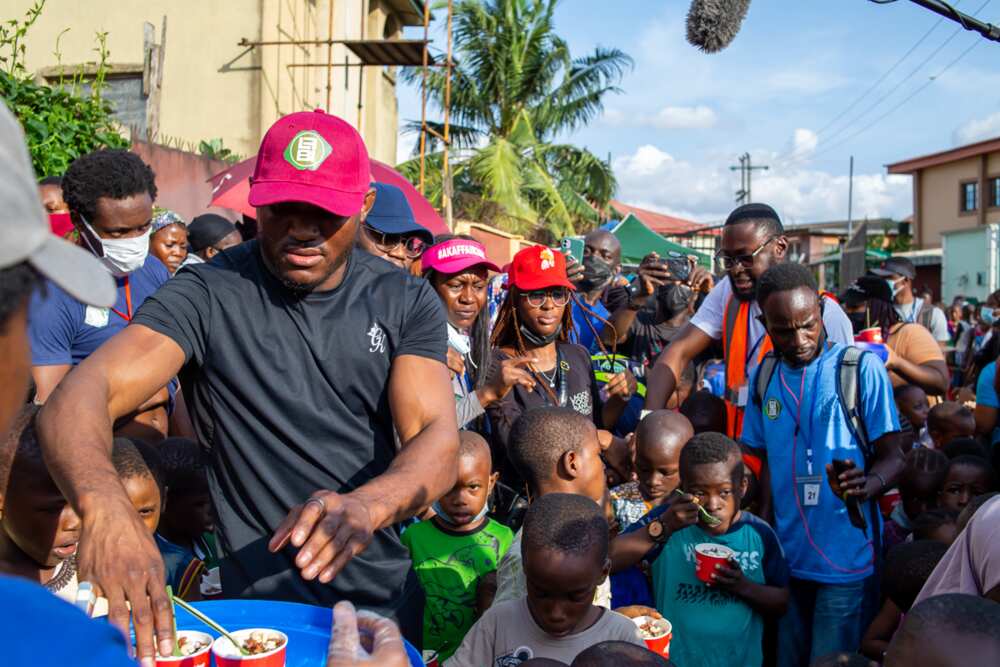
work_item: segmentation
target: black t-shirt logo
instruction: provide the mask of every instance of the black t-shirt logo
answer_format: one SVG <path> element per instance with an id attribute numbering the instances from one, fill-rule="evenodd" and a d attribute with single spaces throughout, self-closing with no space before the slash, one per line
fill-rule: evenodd
<path id="1" fill-rule="evenodd" d="M 374 352 L 385 353 L 385 334 L 381 327 L 374 322 L 367 334 L 370 340 L 369 352 L 374 353 Z"/>

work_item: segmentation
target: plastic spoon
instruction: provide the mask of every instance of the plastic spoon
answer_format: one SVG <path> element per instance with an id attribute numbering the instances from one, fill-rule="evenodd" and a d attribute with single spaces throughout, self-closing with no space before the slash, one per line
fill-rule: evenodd
<path id="1" fill-rule="evenodd" d="M 695 503 L 698 508 L 701 520 L 709 526 L 714 527 L 720 525 L 722 521 L 710 513 L 699 503 L 695 499 Z M 684 492 L 678 488 L 673 492 L 684 496 Z"/>
<path id="2" fill-rule="evenodd" d="M 172 601 L 184 609 L 194 617 L 220 634 L 224 636 L 240 651 L 241 655 L 246 656 L 250 655 L 250 652 L 234 639 L 231 634 L 214 621 L 195 608 L 176 596 L 171 596 Z"/>

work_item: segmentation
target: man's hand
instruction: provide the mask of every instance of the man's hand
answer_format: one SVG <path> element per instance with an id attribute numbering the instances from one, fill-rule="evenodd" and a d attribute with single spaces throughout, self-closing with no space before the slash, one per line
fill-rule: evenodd
<path id="1" fill-rule="evenodd" d="M 642 605 L 630 605 L 628 606 L 620 607 L 614 610 L 615 612 L 623 615 L 629 618 L 636 618 L 642 616 L 647 616 L 654 619 L 659 619 L 664 617 L 655 609 Z"/>
<path id="2" fill-rule="evenodd" d="M 571 255 L 566 255 L 567 269 L 566 267 L 567 278 L 572 284 L 577 285 L 583 278 L 584 268 L 581 262 L 579 262 Z"/>
<path id="3" fill-rule="evenodd" d="M 451 347 L 447 347 L 447 365 L 449 370 L 457 376 L 462 376 L 465 372 L 465 365 L 463 356 Z"/>
<path id="4" fill-rule="evenodd" d="M 714 277 L 707 269 L 696 265 L 691 270 L 687 283 L 695 293 L 699 291 L 706 293 L 711 291 L 714 286 Z"/>
<path id="5" fill-rule="evenodd" d="M 699 513 L 698 506 L 694 501 L 694 497 L 689 494 L 684 494 L 680 495 L 676 495 L 670 504 L 669 508 L 660 516 L 660 521 L 673 532 L 694 524 L 698 523 Z"/>
<path id="6" fill-rule="evenodd" d="M 741 569 L 737 561 L 731 559 L 725 564 L 716 564 L 716 570 L 711 575 L 711 581 L 707 585 L 729 591 L 738 595 L 746 581 Z"/>
<path id="7" fill-rule="evenodd" d="M 857 467 L 854 461 L 846 461 L 848 467 L 844 472 L 837 474 L 832 463 L 826 465 L 826 471 L 830 487 L 839 498 L 844 499 L 849 496 L 855 496 L 860 500 L 865 500 L 865 487 L 867 479 L 863 470 Z"/>
<path id="8" fill-rule="evenodd" d="M 671 280 L 671 274 L 665 265 L 661 262 L 657 253 L 654 252 L 647 255 L 642 261 L 638 269 L 638 278 L 640 290 L 634 300 L 641 303 L 654 294 L 660 285 L 665 284 Z"/>
<path id="9" fill-rule="evenodd" d="M 634 394 L 637 389 L 637 381 L 633 374 L 627 369 L 619 373 L 610 376 L 605 386 L 605 390 L 607 398 L 618 398 L 626 403 Z"/>
<path id="10" fill-rule="evenodd" d="M 154 633 L 158 640 L 159 655 L 171 656 L 173 648 L 173 627 L 172 608 L 165 589 L 165 569 L 161 555 L 150 533 L 130 503 L 115 502 L 118 496 L 109 496 L 108 501 L 83 516 L 78 556 L 79 580 L 91 582 L 108 601 L 110 621 L 128 638 L 129 631 L 130 604 L 136 639 L 136 656 L 144 666 L 152 667 L 157 650 L 154 646 Z"/>
<path id="11" fill-rule="evenodd" d="M 506 358 L 499 364 L 499 368 L 491 372 L 489 381 L 478 393 L 481 405 L 485 407 L 503 399 L 515 385 L 520 385 L 529 391 L 533 390 L 536 383 L 535 379 L 529 371 L 525 370 L 526 366 L 537 363 L 537 359 L 530 356 Z"/>
<path id="12" fill-rule="evenodd" d="M 326 667 L 360 667 L 370 665 L 377 665 L 385 667 L 407 667 L 409 662 L 401 635 L 394 622 L 370 612 L 356 612 L 352 602 L 342 600 L 333 607 L 333 623 L 327 658 Z"/>
<path id="13" fill-rule="evenodd" d="M 301 548 L 295 559 L 295 565 L 300 568 L 302 578 L 310 581 L 317 578 L 322 583 L 328 583 L 340 572 L 350 559 L 364 550 L 372 540 L 375 527 L 368 509 L 364 503 L 349 494 L 342 495 L 331 491 L 318 491 L 304 504 L 294 507 L 275 532 L 268 546 L 274 554 L 289 544 Z"/>

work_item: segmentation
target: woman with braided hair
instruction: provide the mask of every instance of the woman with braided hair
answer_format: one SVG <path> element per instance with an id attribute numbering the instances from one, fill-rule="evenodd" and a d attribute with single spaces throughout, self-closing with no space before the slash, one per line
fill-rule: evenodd
<path id="1" fill-rule="evenodd" d="M 507 359 L 524 358 L 532 383 L 518 383 L 503 399 L 487 408 L 493 430 L 494 458 L 501 471 L 501 481 L 515 489 L 524 488 L 521 476 L 505 459 L 509 433 L 519 416 L 530 409 L 546 406 L 568 407 L 591 418 L 598 427 L 616 421 L 635 388 L 635 380 L 628 373 L 615 377 L 600 392 L 595 379 L 589 353 L 585 348 L 568 342 L 573 320 L 570 308 L 570 293 L 576 289 L 567 278 L 565 255 L 540 245 L 521 250 L 513 259 L 508 274 L 509 290 L 499 310 L 492 336 L 493 353 L 490 373 L 496 372 Z"/>

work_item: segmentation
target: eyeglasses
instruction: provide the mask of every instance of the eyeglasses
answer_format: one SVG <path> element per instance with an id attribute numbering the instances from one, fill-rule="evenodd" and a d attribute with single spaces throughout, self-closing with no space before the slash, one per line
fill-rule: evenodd
<path id="1" fill-rule="evenodd" d="M 528 304 L 534 307 L 542 307 L 547 298 L 552 300 L 553 305 L 557 307 L 565 306 L 569 301 L 569 290 L 564 287 L 558 287 L 545 290 L 535 290 L 527 292 L 522 292 L 521 296 L 527 300 Z"/>
<path id="2" fill-rule="evenodd" d="M 365 232 L 368 234 L 374 244 L 382 251 L 388 254 L 401 245 L 404 247 L 404 252 L 409 259 L 415 259 L 421 256 L 426 248 L 426 244 L 424 240 L 418 236 L 413 235 L 395 234 L 386 234 L 368 225 L 364 225 Z"/>
<path id="3" fill-rule="evenodd" d="M 729 270 L 734 269 L 738 263 L 747 269 L 752 268 L 756 256 L 760 254 L 767 245 L 778 238 L 778 236 L 772 236 L 759 245 L 752 253 L 736 256 L 732 256 L 724 254 L 720 251 L 714 257 L 724 270 Z"/>

